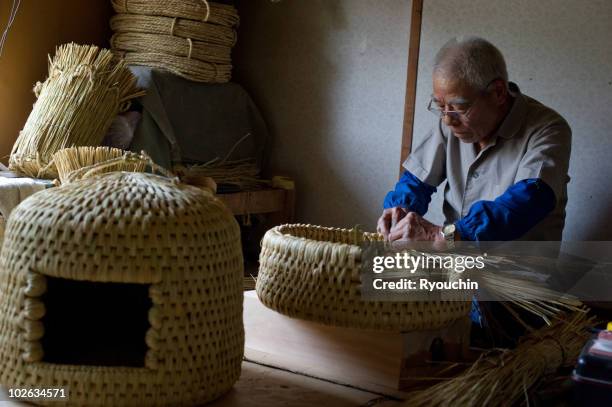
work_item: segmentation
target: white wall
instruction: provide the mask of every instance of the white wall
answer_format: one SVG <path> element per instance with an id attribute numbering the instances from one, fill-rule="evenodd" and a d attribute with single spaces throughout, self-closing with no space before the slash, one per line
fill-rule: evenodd
<path id="1" fill-rule="evenodd" d="M 289 173 L 297 182 L 297 217 L 299 221 L 329 226 L 352 226 L 362 224 L 372 231 L 380 212 L 384 195 L 397 179 L 401 139 L 406 76 L 408 38 L 411 4 L 409 0 L 284 0 L 278 4 L 266 0 L 247 0 L 240 3 L 241 22 L 239 42 L 235 55 L 235 80 L 243 84 L 261 109 L 269 125 L 273 139 L 271 163 L 276 172 Z"/>
<path id="2" fill-rule="evenodd" d="M 612 29 L 612 0 L 524 0 L 502 1 L 481 0 L 459 1 L 426 0 L 423 15 L 417 97 L 418 108 L 414 136 L 419 138 L 431 124 L 433 116 L 423 108 L 431 92 L 431 63 L 438 48 L 453 36 L 467 34 L 483 36 L 495 44 L 505 56 L 510 79 L 518 84 L 522 92 L 552 107 L 566 118 L 573 130 L 573 137 L 567 212 L 564 240 L 612 240 L 612 194 L 610 179 L 612 172 Z M 435 221 L 440 219 L 438 198 L 436 212 L 430 215 Z"/>
<path id="3" fill-rule="evenodd" d="M 360 222 L 372 230 L 384 195 L 396 179 L 401 138 L 411 1 L 407 0 L 284 0 L 278 4 L 265 0 L 245 0 L 240 5 L 242 24 L 237 52 L 235 78 L 249 90 L 269 123 L 274 142 L 271 147 L 273 167 L 296 178 L 298 189 L 298 220 L 323 225 L 352 226 Z M 606 0 L 468 0 L 425 0 L 422 31 L 414 138 L 421 137 L 435 119 L 425 108 L 431 89 L 431 62 L 437 49 L 450 37 L 463 34 L 475 34 L 487 38 L 499 47 L 506 57 L 511 80 L 518 83 L 522 91 L 559 111 L 572 126 L 574 136 L 570 176 L 568 212 L 564 240 L 612 239 L 612 227 L 607 225 L 612 216 L 612 192 L 608 180 L 612 172 L 612 27 L 612 1 Z M 429 217 L 440 221 L 439 198 Z"/>

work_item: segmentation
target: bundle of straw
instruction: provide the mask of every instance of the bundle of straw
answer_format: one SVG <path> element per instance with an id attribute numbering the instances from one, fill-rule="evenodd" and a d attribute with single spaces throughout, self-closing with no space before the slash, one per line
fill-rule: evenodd
<path id="1" fill-rule="evenodd" d="M 413 407 L 457 406 L 476 407 L 491 405 L 500 406 L 512 406 L 527 397 L 527 393 L 542 377 L 555 371 L 560 367 L 573 365 L 590 334 L 586 329 L 594 324 L 593 318 L 588 318 L 586 308 L 560 319 L 555 320 L 553 324 L 531 334 L 514 350 L 497 350 L 490 354 L 485 354 L 470 368 L 460 375 L 447 381 L 442 382 L 423 391 L 415 392 L 408 395 L 403 405 Z"/>
<path id="2" fill-rule="evenodd" d="M 207 177 L 211 178 L 219 185 L 229 185 L 245 191 L 258 189 L 270 183 L 270 181 L 259 178 L 259 169 L 254 159 L 228 160 L 221 160 L 217 158 L 201 165 L 195 165 L 185 169 L 185 176 L 190 178 L 199 177 Z"/>
<path id="3" fill-rule="evenodd" d="M 211 178 L 219 185 L 224 185 L 233 186 L 243 191 L 260 189 L 262 187 L 272 183 L 268 180 L 264 180 L 259 177 L 259 169 L 255 159 L 249 158 L 234 160 L 229 160 L 232 154 L 242 142 L 252 135 L 248 133 L 235 143 L 225 157 L 222 159 L 218 157 L 204 164 L 187 167 L 182 167 L 177 171 L 180 175 L 182 179 Z"/>
<path id="4" fill-rule="evenodd" d="M 163 69 L 190 80 L 205 82 L 228 82 L 231 78 L 231 50 L 237 39 L 235 28 L 239 21 L 237 11 L 233 6 L 214 3 L 210 3 L 206 0 L 113 0 L 113 7 L 118 14 L 110 21 L 115 34 L 111 41 L 113 51 L 124 58 L 129 64 L 140 65 Z"/>
<path id="5" fill-rule="evenodd" d="M 147 165 L 150 165 L 151 160 L 147 155 L 130 152 L 115 148 L 105 147 L 74 147 L 72 148 L 62 149 L 54 154 L 53 159 L 59 173 L 60 183 L 65 184 L 78 180 L 105 173 L 117 171 L 134 172 L 145 172 Z"/>
<path id="6" fill-rule="evenodd" d="M 145 93 L 136 87 L 136 79 L 127 68 L 124 62 L 115 58 L 111 51 L 93 46 L 79 45 L 72 43 L 59 46 L 53 59 L 49 61 L 49 76 L 45 82 L 35 87 L 38 99 L 25 125 L 13 147 L 9 162 L 11 170 L 33 177 L 44 178 L 57 178 L 57 172 L 51 160 L 53 154 L 63 148 L 74 146 L 99 145 L 104 137 L 113 119 L 121 112 L 127 110 L 130 100 Z"/>

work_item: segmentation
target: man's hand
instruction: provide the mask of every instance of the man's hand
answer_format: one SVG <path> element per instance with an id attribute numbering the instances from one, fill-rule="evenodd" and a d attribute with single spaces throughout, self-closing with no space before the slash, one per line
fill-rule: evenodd
<path id="1" fill-rule="evenodd" d="M 392 227 L 388 235 L 388 240 L 391 241 L 399 240 L 418 241 L 431 241 L 446 245 L 445 239 L 441 232 L 443 227 L 435 225 L 421 217 L 420 215 L 415 212 L 409 212 L 393 227 Z"/>
<path id="2" fill-rule="evenodd" d="M 389 234 L 393 227 L 405 217 L 408 212 L 403 208 L 397 207 L 390 208 L 384 209 L 382 214 L 378 221 L 377 225 L 377 229 L 378 233 L 382 234 L 385 240 L 388 240 Z"/>

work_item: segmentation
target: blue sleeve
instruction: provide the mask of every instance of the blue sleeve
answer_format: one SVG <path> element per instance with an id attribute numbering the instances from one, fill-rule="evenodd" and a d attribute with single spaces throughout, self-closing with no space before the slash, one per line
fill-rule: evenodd
<path id="1" fill-rule="evenodd" d="M 430 185 L 423 182 L 410 172 L 406 170 L 396 185 L 394 190 L 389 192 L 384 199 L 384 209 L 395 207 L 402 207 L 417 213 L 422 216 L 427 212 L 429 204 L 431 200 L 431 195 L 436 191 L 436 187 Z"/>
<path id="2" fill-rule="evenodd" d="M 463 240 L 480 241 L 508 241 L 518 239 L 548 215 L 554 208 L 556 204 L 555 194 L 550 186 L 540 179 L 527 179 L 518 182 L 510 187 L 501 195 L 493 201 L 478 201 L 472 205 L 467 215 L 455 224 Z"/>

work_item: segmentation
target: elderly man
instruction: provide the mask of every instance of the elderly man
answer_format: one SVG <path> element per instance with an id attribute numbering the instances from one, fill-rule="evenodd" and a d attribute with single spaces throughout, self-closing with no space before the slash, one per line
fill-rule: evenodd
<path id="1" fill-rule="evenodd" d="M 433 71 L 433 94 L 427 109 L 441 118 L 439 122 L 413 149 L 409 157 L 403 164 L 405 171 L 394 189 L 385 196 L 383 213 L 378 222 L 378 231 L 390 240 L 427 240 L 449 244 L 456 240 L 486 241 L 529 240 L 560 241 L 564 225 L 572 129 L 558 113 L 520 92 L 516 84 L 509 82 L 504 58 L 496 47 L 484 39 L 475 37 L 459 37 L 449 41 L 437 54 Z M 448 181 L 444 189 L 444 205 L 445 225 L 435 225 L 424 219 L 433 193 L 444 180 Z"/>

